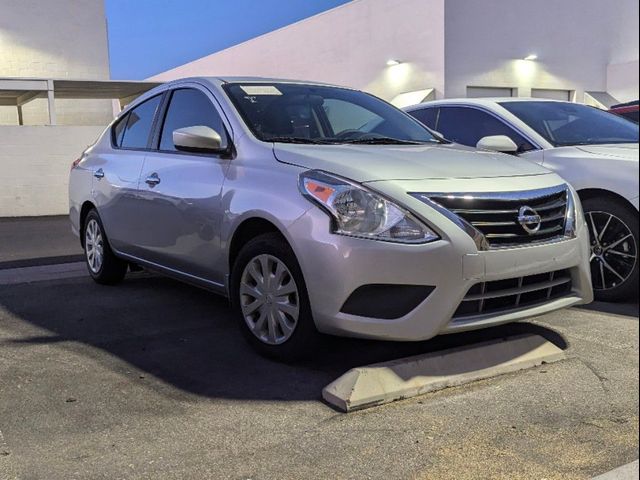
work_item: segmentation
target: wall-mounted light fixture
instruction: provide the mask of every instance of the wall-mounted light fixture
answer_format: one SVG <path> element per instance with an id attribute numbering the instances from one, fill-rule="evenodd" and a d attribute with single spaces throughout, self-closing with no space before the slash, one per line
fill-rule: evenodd
<path id="1" fill-rule="evenodd" d="M 400 60 L 394 59 L 389 59 L 386 63 L 387 66 L 394 66 L 398 65 L 402 63 Z"/>
<path id="2" fill-rule="evenodd" d="M 529 61 L 534 61 L 538 59 L 538 55 L 534 54 L 530 54 L 524 58 L 524 60 Z"/>

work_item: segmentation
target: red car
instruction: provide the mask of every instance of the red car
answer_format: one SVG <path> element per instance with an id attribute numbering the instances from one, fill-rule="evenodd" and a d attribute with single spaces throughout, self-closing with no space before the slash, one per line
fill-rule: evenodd
<path id="1" fill-rule="evenodd" d="M 609 110 L 610 112 L 628 119 L 636 123 L 639 123 L 639 116 L 640 108 L 639 101 L 634 101 L 632 102 L 615 105 Z"/>

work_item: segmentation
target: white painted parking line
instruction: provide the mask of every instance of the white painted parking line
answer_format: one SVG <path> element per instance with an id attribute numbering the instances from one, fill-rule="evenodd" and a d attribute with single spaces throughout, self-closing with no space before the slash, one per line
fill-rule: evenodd
<path id="1" fill-rule="evenodd" d="M 537 366 L 546 363 L 556 362 L 565 358 L 564 352 L 554 344 L 537 335 L 519 335 L 500 340 L 490 341 L 454 349 L 406 358 L 352 369 L 323 389 L 322 395 L 327 402 L 345 412 L 366 408 L 427 393 Z"/>
<path id="2" fill-rule="evenodd" d="M 637 480 L 639 477 L 639 462 L 638 460 L 620 467 L 602 475 L 596 477 L 592 480 Z"/>
<path id="3" fill-rule="evenodd" d="M 85 262 L 76 262 L 72 263 L 66 263 L 60 264 L 9 269 L 0 270 L 0 285 L 9 285 L 71 278 L 84 276 L 88 276 L 87 268 Z"/>

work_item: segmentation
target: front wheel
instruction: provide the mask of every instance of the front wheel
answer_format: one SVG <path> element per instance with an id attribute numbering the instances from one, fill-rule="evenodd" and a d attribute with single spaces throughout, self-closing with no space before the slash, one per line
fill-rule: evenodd
<path id="1" fill-rule="evenodd" d="M 590 263 L 595 299 L 603 301 L 618 301 L 625 300 L 638 293 L 638 258 L 639 232 L 638 213 L 621 202 L 611 198 L 589 198 L 582 202 L 590 235 L 591 249 Z"/>
<path id="2" fill-rule="evenodd" d="M 84 223 L 84 236 L 83 243 L 87 268 L 92 278 L 98 283 L 108 285 L 112 285 L 122 281 L 127 271 L 127 263 L 116 257 L 110 247 L 100 218 L 96 210 L 92 210 L 88 213 Z"/>
<path id="3" fill-rule="evenodd" d="M 232 270 L 231 290 L 232 300 L 243 333 L 253 348 L 263 355 L 281 360 L 289 361 L 308 356 L 312 353 L 320 337 L 315 327 L 303 276 L 295 255 L 288 244 L 278 234 L 268 233 L 250 240 L 241 250 Z"/>

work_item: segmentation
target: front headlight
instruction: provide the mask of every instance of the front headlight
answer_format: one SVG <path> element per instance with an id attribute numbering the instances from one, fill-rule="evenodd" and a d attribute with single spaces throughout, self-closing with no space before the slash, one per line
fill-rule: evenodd
<path id="1" fill-rule="evenodd" d="M 401 207 L 362 186 L 328 174 L 324 172 L 314 170 L 301 174 L 299 185 L 301 193 L 329 213 L 332 218 L 332 232 L 338 234 L 401 243 L 427 243 L 439 239 L 438 235 L 431 229 Z"/>

